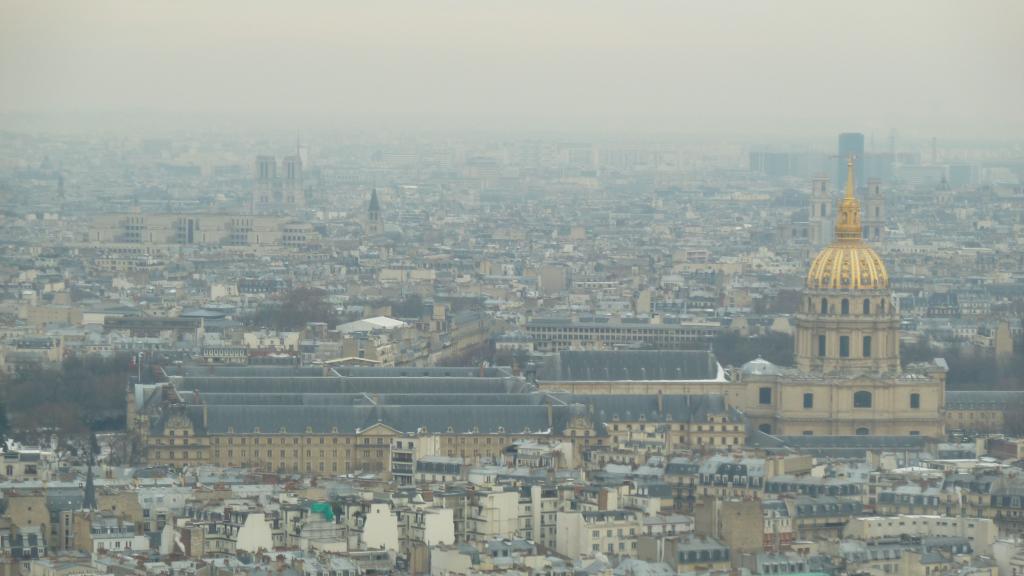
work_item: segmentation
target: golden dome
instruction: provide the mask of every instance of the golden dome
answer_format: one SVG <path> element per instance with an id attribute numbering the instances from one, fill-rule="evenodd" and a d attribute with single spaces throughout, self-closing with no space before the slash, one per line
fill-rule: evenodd
<path id="1" fill-rule="evenodd" d="M 831 245 L 823 249 L 814 259 L 808 273 L 806 284 L 809 289 L 868 290 L 884 289 L 888 287 L 889 280 L 886 268 L 878 254 L 862 240 L 859 203 L 854 194 L 853 158 L 848 161 L 848 174 L 845 193 L 837 215 L 835 239 Z"/>
<path id="2" fill-rule="evenodd" d="M 869 290 L 884 289 L 888 287 L 888 274 L 884 264 L 876 252 L 862 242 L 857 245 L 845 245 L 837 242 L 823 249 L 812 262 L 807 278 L 807 287 L 811 289 L 840 289 Z"/>

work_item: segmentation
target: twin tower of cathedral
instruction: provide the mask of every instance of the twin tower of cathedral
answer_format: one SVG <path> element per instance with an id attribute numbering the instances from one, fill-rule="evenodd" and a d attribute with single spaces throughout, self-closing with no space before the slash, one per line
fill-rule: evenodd
<path id="1" fill-rule="evenodd" d="M 825 246 L 834 239 L 834 202 L 829 187 L 829 177 L 814 178 L 812 185 L 808 223 L 808 235 L 811 245 L 817 247 Z M 876 242 L 883 241 L 885 234 L 885 204 L 880 181 L 876 179 L 869 179 L 864 190 L 864 203 L 862 235 L 864 239 Z"/>

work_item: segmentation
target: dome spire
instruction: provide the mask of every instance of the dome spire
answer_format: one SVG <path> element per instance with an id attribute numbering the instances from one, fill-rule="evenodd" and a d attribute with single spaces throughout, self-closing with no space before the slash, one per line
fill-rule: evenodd
<path id="1" fill-rule="evenodd" d="M 836 227 L 836 240 L 840 242 L 859 242 L 862 236 L 861 217 L 859 202 L 855 196 L 854 156 L 850 155 L 848 159 L 848 172 L 844 196 L 837 214 Z"/>
<path id="2" fill-rule="evenodd" d="M 852 154 L 848 156 L 848 170 L 847 179 L 845 187 L 845 199 L 852 199 L 854 196 L 855 180 L 854 161 L 854 157 Z"/>
<path id="3" fill-rule="evenodd" d="M 854 159 L 852 155 L 848 161 L 848 175 L 844 197 L 841 201 L 836 220 L 835 239 L 831 245 L 823 249 L 815 258 L 808 273 L 806 286 L 810 289 L 849 290 L 872 289 L 884 289 L 888 287 L 888 274 L 884 264 L 875 251 L 862 240 L 861 214 L 859 202 L 855 196 Z"/>

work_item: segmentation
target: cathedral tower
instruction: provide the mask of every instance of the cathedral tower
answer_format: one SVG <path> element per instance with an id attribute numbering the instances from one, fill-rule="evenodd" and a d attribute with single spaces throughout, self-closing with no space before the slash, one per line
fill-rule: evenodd
<path id="1" fill-rule="evenodd" d="M 367 233 L 375 235 L 380 234 L 383 230 L 383 223 L 381 217 L 381 209 L 379 200 L 376 189 L 374 189 L 371 194 L 368 212 L 367 229 Z"/>
<path id="2" fill-rule="evenodd" d="M 305 208 L 305 193 L 303 187 L 303 165 L 300 155 L 286 156 L 283 161 L 283 201 L 287 210 L 299 210 Z"/>
<path id="3" fill-rule="evenodd" d="M 810 198 L 809 215 L 808 223 L 810 228 L 808 233 L 810 245 L 815 248 L 819 249 L 829 244 L 832 239 L 832 218 L 833 202 L 829 189 L 829 178 L 819 177 L 813 180 Z"/>
<path id="4" fill-rule="evenodd" d="M 885 231 L 885 201 L 881 188 L 879 179 L 870 179 L 868 183 L 865 200 L 865 209 L 863 237 L 870 241 L 877 242 L 884 239 Z"/>
<path id="5" fill-rule="evenodd" d="M 277 177 L 276 168 L 277 168 L 276 159 L 272 156 L 257 156 L 255 164 L 255 186 L 252 193 L 252 213 L 255 214 L 265 212 L 273 200 L 275 181 Z"/>

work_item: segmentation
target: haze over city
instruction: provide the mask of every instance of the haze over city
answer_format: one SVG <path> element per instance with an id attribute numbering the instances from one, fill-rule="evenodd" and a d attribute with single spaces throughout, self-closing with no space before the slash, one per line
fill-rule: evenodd
<path id="1" fill-rule="evenodd" d="M 1024 574 L 1024 108 L 1024 4 L 1018 1 L 455 2 L 0 0 L 0 576 L 884 576 L 1015 576 Z"/>
<path id="2" fill-rule="evenodd" d="M 972 4 L 951 1 L 863 2 L 517 2 L 511 3 L 437 2 L 131 2 L 106 0 L 97 2 L 5 2 L 6 16 L 0 24 L 0 108 L 9 122 L 23 122 L 22 113 L 42 122 L 89 122 L 88 126 L 226 127 L 291 129 L 511 130 L 825 136 L 852 126 L 881 134 L 898 125 L 908 136 L 957 138 L 1008 137 L 1024 129 L 1024 76 L 1018 73 L 1024 44 L 1017 25 L 1024 17 L 1024 6 L 1013 0 Z"/>

